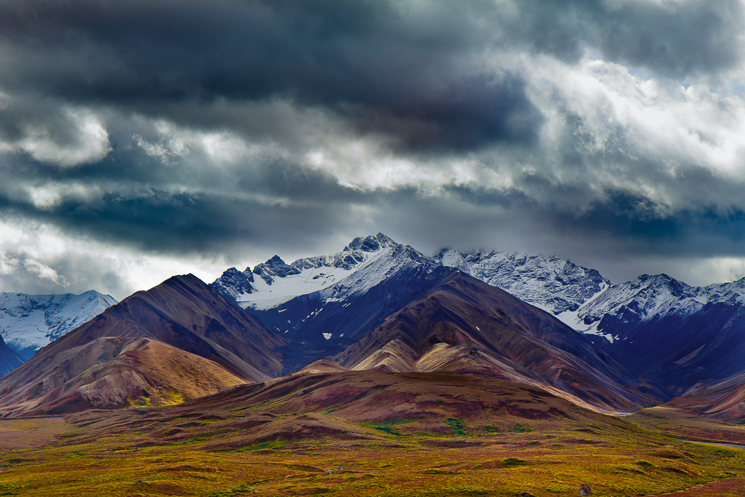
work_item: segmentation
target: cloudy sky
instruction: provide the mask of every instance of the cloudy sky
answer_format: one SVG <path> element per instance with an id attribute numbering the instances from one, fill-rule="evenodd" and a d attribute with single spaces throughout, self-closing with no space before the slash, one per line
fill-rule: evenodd
<path id="1" fill-rule="evenodd" d="M 616 283 L 643 273 L 668 273 L 691 284 L 705 284 L 745 277 L 745 5 L 739 0 L 491 0 L 487 1 L 283 0 L 202 1 L 178 0 L 0 0 L 0 291 L 51 293 L 96 289 L 119 298 L 178 273 L 193 272 L 209 282 L 229 266 L 247 267 L 279 254 L 286 259 L 339 251 L 352 237 L 381 231 L 426 253 L 447 246 L 554 254 L 597 269 Z"/>

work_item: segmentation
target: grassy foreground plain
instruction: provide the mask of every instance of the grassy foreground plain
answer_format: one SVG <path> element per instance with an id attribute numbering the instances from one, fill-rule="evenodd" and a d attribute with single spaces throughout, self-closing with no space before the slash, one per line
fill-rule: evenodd
<path id="1" fill-rule="evenodd" d="M 226 497 L 245 495 L 416 496 L 532 496 L 579 495 L 579 486 L 586 483 L 597 496 L 712 496 L 745 495 L 745 450 L 683 441 L 692 439 L 745 443 L 745 428 L 739 425 L 703 419 L 673 408 L 655 408 L 627 417 L 606 416 L 580 408 L 537 389 L 499 381 L 446 375 L 397 375 L 375 372 L 301 376 L 282 380 L 263 387 L 252 386 L 175 407 L 136 407 L 115 411 L 90 411 L 58 417 L 0 420 L 0 495 L 82 496 L 93 495 L 130 496 L 172 495 Z"/>

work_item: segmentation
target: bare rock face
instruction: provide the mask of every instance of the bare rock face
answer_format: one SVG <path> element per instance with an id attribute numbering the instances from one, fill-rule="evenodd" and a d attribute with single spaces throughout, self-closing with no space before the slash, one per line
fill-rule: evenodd
<path id="1" fill-rule="evenodd" d="M 579 489 L 579 495 L 591 495 L 591 490 L 588 484 L 582 484 Z"/>

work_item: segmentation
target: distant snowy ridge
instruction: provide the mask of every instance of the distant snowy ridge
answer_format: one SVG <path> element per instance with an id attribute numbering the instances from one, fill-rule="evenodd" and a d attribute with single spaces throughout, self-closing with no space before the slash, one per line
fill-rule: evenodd
<path id="1" fill-rule="evenodd" d="M 610 281 L 602 277 L 598 271 L 578 266 L 567 260 L 563 260 L 553 256 L 539 256 L 516 253 L 507 253 L 494 251 L 461 253 L 451 249 L 444 249 L 435 254 L 434 259 L 443 265 L 456 268 L 467 274 L 488 284 L 499 288 L 531 304 L 555 315 L 559 315 L 567 311 L 576 311 L 583 304 L 604 291 L 610 286 Z"/>
<path id="2" fill-rule="evenodd" d="M 596 270 L 579 266 L 569 261 L 553 256 L 533 255 L 492 251 L 475 251 L 462 253 L 451 249 L 442 249 L 433 257 L 441 264 L 456 268 L 490 285 L 502 289 L 526 302 L 552 314 L 570 326 L 585 333 L 602 334 L 597 328 L 597 323 L 584 324 L 584 308 L 605 294 L 611 287 L 611 283 Z M 605 337 L 612 341 L 613 337 Z"/>
<path id="3" fill-rule="evenodd" d="M 603 317 L 612 316 L 623 322 L 640 323 L 669 316 L 688 317 L 699 311 L 707 304 L 724 303 L 731 305 L 745 305 L 745 278 L 734 282 L 698 287 L 690 286 L 667 275 L 642 275 L 631 281 L 613 285 L 596 270 L 582 267 L 553 256 L 539 256 L 491 251 L 461 253 L 451 249 L 443 249 L 435 255 L 435 259 L 444 265 L 456 268 L 480 280 L 504 290 L 533 305 L 553 314 L 568 325 L 584 333 L 602 335 L 611 342 L 620 338 L 604 332 Z"/>
<path id="4" fill-rule="evenodd" d="M 93 318 L 117 302 L 113 297 L 92 290 L 79 295 L 71 294 L 49 295 L 32 295 L 0 292 L 0 334 L 8 345 L 26 359 L 30 357 L 39 349 Z"/>
<path id="5" fill-rule="evenodd" d="M 702 287 L 690 286 L 665 274 L 659 275 L 642 275 L 633 280 L 612 286 L 600 295 L 580 308 L 573 323 L 568 323 L 581 331 L 590 332 L 599 328 L 602 332 L 602 320 L 606 315 L 615 316 L 623 322 L 639 323 L 670 316 L 685 318 L 695 314 L 708 304 L 726 304 L 741 307 L 745 302 L 745 279 L 721 284 L 714 284 Z"/>
<path id="6" fill-rule="evenodd" d="M 409 246 L 397 243 L 382 233 L 356 238 L 337 254 L 298 259 L 289 265 L 277 255 L 263 263 L 241 272 L 235 268 L 230 268 L 212 284 L 217 290 L 235 299 L 242 307 L 263 310 L 271 309 L 298 296 L 319 292 L 327 302 L 340 302 L 351 296 L 363 294 L 402 269 L 413 265 L 437 267 L 437 263 Z"/>
<path id="7" fill-rule="evenodd" d="M 409 246 L 397 243 L 382 233 L 376 235 L 357 238 L 337 254 L 299 259 L 288 265 L 277 255 L 264 263 L 242 272 L 234 268 L 229 269 L 211 285 L 234 299 L 243 307 L 264 310 L 274 308 L 299 296 L 319 292 L 327 302 L 342 302 L 351 295 L 360 295 L 408 265 L 419 265 L 430 269 L 439 266 L 455 268 L 492 286 L 497 287 L 555 316 L 571 327 L 583 333 L 600 335 L 611 341 L 624 339 L 617 332 L 607 333 L 605 316 L 614 317 L 616 322 L 638 323 L 673 315 L 687 317 L 701 310 L 706 304 L 721 303 L 732 305 L 745 305 L 745 278 L 734 282 L 695 288 L 664 274 L 654 276 L 642 275 L 631 281 L 613 285 L 596 270 L 580 266 L 558 257 L 493 251 L 460 252 L 446 247 L 429 258 Z"/>

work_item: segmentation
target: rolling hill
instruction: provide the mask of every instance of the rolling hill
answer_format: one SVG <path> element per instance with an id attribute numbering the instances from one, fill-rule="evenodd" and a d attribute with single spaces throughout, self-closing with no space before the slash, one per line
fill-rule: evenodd
<path id="1" fill-rule="evenodd" d="M 145 338 L 103 337 L 64 351 L 53 364 L 43 370 L 42 376 L 3 395 L 1 412 L 4 416 L 61 414 L 93 408 L 117 408 L 138 405 L 170 405 L 216 393 L 246 382 L 214 362 L 157 341 Z"/>

